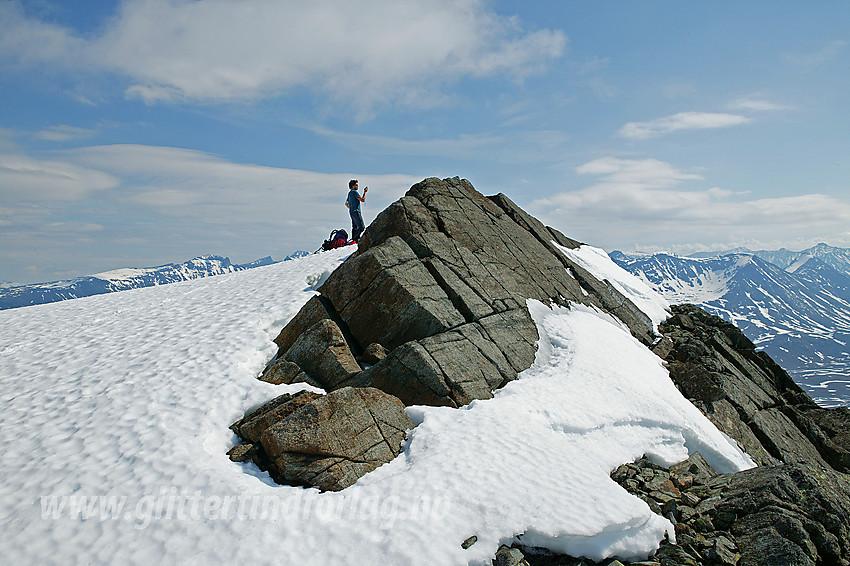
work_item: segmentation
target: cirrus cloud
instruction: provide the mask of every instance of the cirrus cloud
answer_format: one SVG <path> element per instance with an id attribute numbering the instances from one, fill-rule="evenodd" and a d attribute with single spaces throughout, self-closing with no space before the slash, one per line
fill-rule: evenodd
<path id="1" fill-rule="evenodd" d="M 97 134 L 97 130 L 82 128 L 62 124 L 39 131 L 33 134 L 35 138 L 46 141 L 58 142 L 62 142 L 88 138 Z"/>
<path id="2" fill-rule="evenodd" d="M 739 98 L 728 105 L 730 109 L 756 112 L 767 111 L 775 111 L 794 110 L 793 106 L 773 102 L 762 97 L 755 96 L 751 97 L 745 97 Z"/>
<path id="3" fill-rule="evenodd" d="M 84 147 L 36 155 L 0 154 L 0 239 L 0 270 L 5 278 L 35 281 L 94 272 L 129 265 L 153 265 L 209 253 L 228 255 L 237 263 L 249 261 L 266 254 L 281 257 L 297 249 L 315 251 L 332 229 L 351 226 L 344 204 L 350 178 L 359 178 L 362 186 L 369 186 L 368 198 L 363 207 L 367 222 L 422 178 L 401 174 L 325 173 L 234 162 L 205 152 L 169 147 L 124 144 Z M 41 258 L 42 266 L 25 276 L 33 257 Z"/>
<path id="4" fill-rule="evenodd" d="M 537 163 L 558 158 L 564 153 L 568 135 L 556 130 L 516 130 L 463 134 L 450 138 L 422 139 L 406 139 L 397 137 L 350 133 L 336 131 L 320 126 L 311 126 L 312 131 L 341 145 L 382 156 L 391 155 L 435 156 L 447 158 L 481 161 L 497 161 L 501 163 Z"/>
<path id="5" fill-rule="evenodd" d="M 115 188 L 119 185 L 119 180 L 114 176 L 104 171 L 57 159 L 42 159 L 20 154 L 2 154 L 0 158 L 0 194 L 5 202 L 16 201 L 33 201 L 52 200 L 69 201 L 78 200 L 87 196 L 92 192 Z"/>
<path id="6" fill-rule="evenodd" d="M 673 115 L 644 122 L 629 122 L 619 130 L 619 135 L 629 139 L 642 140 L 682 130 L 692 130 L 724 128 L 748 123 L 752 120 L 745 116 L 735 114 L 699 112 L 682 112 Z"/>

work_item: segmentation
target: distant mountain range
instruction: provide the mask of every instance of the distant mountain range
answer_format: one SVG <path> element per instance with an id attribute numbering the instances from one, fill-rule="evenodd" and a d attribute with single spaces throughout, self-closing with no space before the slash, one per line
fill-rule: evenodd
<path id="1" fill-rule="evenodd" d="M 846 274 L 850 274 L 850 249 L 834 247 L 821 243 L 811 248 L 797 252 L 783 248 L 775 251 L 760 250 L 756 251 L 740 248 L 723 252 L 707 252 L 692 254 L 691 257 L 698 258 L 706 258 L 719 257 L 736 253 L 753 255 L 792 273 L 807 263 L 809 259 L 817 259 L 837 270 Z"/>
<path id="2" fill-rule="evenodd" d="M 277 263 L 270 256 L 245 264 L 233 265 L 227 257 L 208 255 L 194 258 L 179 264 L 170 264 L 154 267 L 117 269 L 93 275 L 67 280 L 43 283 L 20 285 L 5 283 L 0 287 L 0 310 L 47 303 L 130 289 L 158 285 L 218 275 Z M 306 251 L 298 251 L 286 257 L 283 261 L 309 255 Z"/>
<path id="3" fill-rule="evenodd" d="M 665 254 L 631 255 L 616 251 L 609 254 L 615 262 L 647 282 L 671 303 L 693 303 L 736 324 L 757 346 L 763 349 L 794 377 L 821 405 L 832 406 L 837 399 L 850 400 L 850 250 L 820 244 L 802 252 L 735 250 L 710 257 L 684 257 Z"/>

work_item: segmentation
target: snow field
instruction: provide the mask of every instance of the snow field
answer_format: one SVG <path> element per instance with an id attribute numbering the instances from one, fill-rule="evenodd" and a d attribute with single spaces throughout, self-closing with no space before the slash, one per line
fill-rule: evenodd
<path id="1" fill-rule="evenodd" d="M 679 394 L 657 357 L 627 333 L 617 320 L 579 305 L 566 310 L 528 302 L 541 336 L 535 364 L 492 398 L 457 409 L 413 406 L 407 410 L 416 423 L 402 454 L 341 493 L 327 493 L 277 485 L 252 465 L 231 463 L 226 454 L 236 438 L 226 427 L 249 409 L 296 387 L 270 385 L 254 379 L 277 349 L 271 340 L 313 293 L 312 287 L 353 250 L 343 249 L 227 275 L 0 312 L 0 436 L 7 453 L 0 463 L 0 523 L 5 539 L 0 551 L 2 562 L 20 564 L 288 564 L 488 564 L 499 545 L 524 532 L 522 542 L 597 559 L 611 555 L 629 558 L 646 557 L 673 526 L 609 479 L 610 470 L 645 453 L 661 464 L 671 464 L 698 450 L 721 472 L 751 467 L 753 462 Z M 89 510 L 72 506 L 83 496 L 94 502 Z M 474 534 L 479 541 L 465 551 L 460 543 Z"/>

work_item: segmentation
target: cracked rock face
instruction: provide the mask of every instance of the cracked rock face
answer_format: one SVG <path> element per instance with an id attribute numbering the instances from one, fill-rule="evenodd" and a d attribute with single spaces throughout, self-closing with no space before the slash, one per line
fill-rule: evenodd
<path id="1" fill-rule="evenodd" d="M 736 439 L 745 451 L 760 465 L 808 463 L 846 473 L 850 472 L 850 413 L 847 409 L 823 409 L 818 407 L 789 376 L 764 353 L 756 351 L 755 346 L 734 326 L 692 305 L 672 306 L 673 316 L 661 325 L 661 331 L 671 339 L 673 346 L 666 357 L 668 370 L 675 384 L 719 429 Z"/>
<path id="2" fill-rule="evenodd" d="M 277 398 L 232 427 L 250 445 L 235 448 L 230 458 L 255 461 L 281 483 L 315 486 L 327 491 L 341 489 L 397 455 L 404 430 L 413 426 L 402 407 L 412 405 L 461 407 L 476 399 L 486 399 L 533 363 L 539 334 L 525 304 L 528 298 L 565 305 L 571 302 L 587 304 L 618 316 L 638 339 L 650 346 L 654 339 L 651 320 L 606 281 L 599 281 L 564 255 L 558 247 L 576 248 L 580 244 L 543 225 L 503 195 L 484 197 L 467 180 L 429 178 L 413 186 L 406 195 L 383 211 L 367 229 L 356 252 L 334 271 L 274 340 L 280 350 L 260 379 L 273 383 L 309 383 L 330 392 L 326 397 Z"/>
<path id="3" fill-rule="evenodd" d="M 652 344 L 652 325 L 644 314 L 605 281 L 599 281 L 560 252 L 557 245 L 572 248 L 580 245 L 534 219 L 503 195 L 484 197 L 466 180 L 430 178 L 413 186 L 406 195 L 383 211 L 367 229 L 356 253 L 340 266 L 318 290 L 320 295 L 306 304 L 275 340 L 279 347 L 278 358 L 299 364 L 312 381 L 331 391 L 344 386 L 375 387 L 398 397 L 406 406 L 419 404 L 458 407 L 477 399 L 485 399 L 533 363 L 538 335 L 525 303 L 528 298 L 564 304 L 570 301 L 594 305 L 617 315 L 643 343 Z M 304 337 L 321 319 L 336 322 L 354 358 L 359 358 L 367 347 L 381 346 L 387 355 L 361 371 L 334 372 L 301 363 L 298 345 L 303 347 Z"/>
<path id="4" fill-rule="evenodd" d="M 414 426 L 399 399 L 373 388 L 355 388 L 347 387 L 322 395 L 304 391 L 293 396 L 284 395 L 271 401 L 233 425 L 232 429 L 244 440 L 253 443 L 250 448 L 238 450 L 239 458 L 252 449 L 254 460 L 279 483 L 316 487 L 324 491 L 338 491 L 355 483 L 358 478 L 400 454 L 406 431 Z"/>

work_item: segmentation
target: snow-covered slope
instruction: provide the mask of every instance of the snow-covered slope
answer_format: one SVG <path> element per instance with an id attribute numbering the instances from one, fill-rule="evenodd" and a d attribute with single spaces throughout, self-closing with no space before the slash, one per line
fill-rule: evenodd
<path id="1" fill-rule="evenodd" d="M 499 545 L 524 532 L 523 542 L 577 555 L 645 557 L 667 533 L 674 537 L 672 525 L 608 478 L 615 466 L 646 454 L 660 464 L 671 464 L 698 450 L 720 471 L 742 470 L 753 463 L 677 391 L 660 360 L 611 317 L 581 306 L 567 309 L 528 303 L 541 335 L 535 364 L 491 398 L 462 408 L 412 407 L 407 410 L 417 424 L 400 456 L 337 494 L 277 485 L 251 464 L 235 464 L 225 455 L 236 439 L 227 426 L 253 407 L 296 386 L 262 383 L 255 378 L 275 352 L 274 335 L 314 293 L 312 286 L 351 252 L 348 248 L 226 275 L 0 312 L 0 439 L 5 451 L 0 463 L 0 524 L 4 564 L 300 564 L 304 565 L 365 564 L 488 564 Z M 465 551 L 460 544 L 474 534 L 479 541 Z"/>
<path id="2" fill-rule="evenodd" d="M 208 255 L 198 257 L 179 264 L 171 264 L 146 268 L 123 268 L 68 280 L 37 284 L 13 285 L 0 289 L 0 309 L 7 309 L 59 301 L 130 289 L 159 285 L 217 275 L 268 265 L 275 263 L 269 256 L 244 265 L 233 265 L 227 257 Z"/>
<path id="3" fill-rule="evenodd" d="M 628 259 L 624 262 L 621 256 L 613 255 L 618 264 L 648 283 L 671 303 L 675 304 L 688 302 L 698 304 L 705 303 L 721 298 L 728 292 L 732 280 L 742 265 L 746 265 L 751 259 L 747 256 L 738 256 L 732 255 L 713 260 L 702 260 L 659 254 Z"/>
<path id="4" fill-rule="evenodd" d="M 817 248 L 796 254 L 775 252 L 775 257 L 781 258 L 786 270 L 753 254 L 735 254 L 714 258 L 699 259 L 661 254 L 633 257 L 617 254 L 611 255 L 619 264 L 651 285 L 671 303 L 693 303 L 736 324 L 757 346 L 763 349 L 794 377 L 816 401 L 826 406 L 850 405 L 850 276 L 814 257 Z M 840 266 L 840 249 L 832 248 L 832 263 Z"/>

